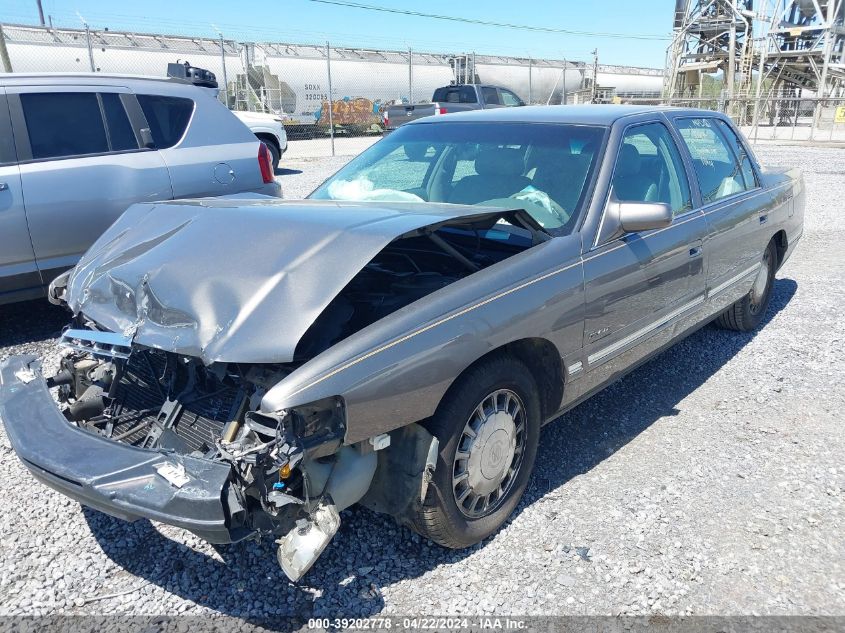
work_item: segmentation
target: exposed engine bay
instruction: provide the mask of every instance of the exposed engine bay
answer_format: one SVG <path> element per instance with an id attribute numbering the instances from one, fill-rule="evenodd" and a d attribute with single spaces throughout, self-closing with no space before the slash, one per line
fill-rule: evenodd
<path id="1" fill-rule="evenodd" d="M 380 436 L 354 446 L 343 446 L 345 424 L 343 399 L 332 397 L 291 411 L 260 412 L 261 397 L 295 369 L 343 339 L 398 310 L 473 273 L 527 249 L 545 237 L 528 225 L 523 228 L 509 224 L 497 225 L 488 217 L 482 226 L 467 225 L 417 231 L 395 240 L 376 255 L 337 295 L 300 340 L 292 363 L 260 364 L 214 362 L 208 366 L 199 359 L 135 343 L 130 336 L 106 331 L 81 313 L 60 340 L 65 349 L 59 373 L 47 382 L 57 389 L 65 417 L 80 428 L 114 441 L 136 447 L 230 464 L 231 478 L 223 495 L 228 511 L 231 540 L 262 533 L 280 536 L 279 560 L 286 573 L 296 579 L 308 569 L 339 526 L 338 512 L 366 495 L 377 467 L 376 451 L 390 446 L 390 436 Z M 177 467 L 157 471 L 177 489 L 189 482 Z"/>

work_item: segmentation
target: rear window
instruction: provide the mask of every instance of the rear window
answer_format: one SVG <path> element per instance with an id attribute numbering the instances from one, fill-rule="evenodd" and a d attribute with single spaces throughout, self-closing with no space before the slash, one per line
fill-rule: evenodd
<path id="1" fill-rule="evenodd" d="M 151 133 L 157 149 L 165 149 L 174 146 L 181 140 L 188 126 L 194 107 L 194 102 L 190 99 L 156 95 L 138 95 L 138 100 L 149 125 Z"/>
<path id="2" fill-rule="evenodd" d="M 452 87 L 444 87 L 436 89 L 432 100 L 436 102 L 453 103 L 478 103 L 474 86 L 454 86 Z"/>
<path id="3" fill-rule="evenodd" d="M 33 159 L 43 159 L 108 152 L 108 141 L 96 93 L 46 92 L 24 94 L 20 95 L 31 147 Z"/>

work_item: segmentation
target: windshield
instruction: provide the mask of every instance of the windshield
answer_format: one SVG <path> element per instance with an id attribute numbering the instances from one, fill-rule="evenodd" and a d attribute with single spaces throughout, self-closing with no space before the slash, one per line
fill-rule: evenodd
<path id="1" fill-rule="evenodd" d="M 577 125 L 521 123 L 462 123 L 417 124 L 401 127 L 354 159 L 311 194 L 314 199 L 362 201 L 431 202 L 489 206 L 511 209 L 524 209 L 544 228 L 557 235 L 571 232 L 577 222 L 606 128 Z"/>

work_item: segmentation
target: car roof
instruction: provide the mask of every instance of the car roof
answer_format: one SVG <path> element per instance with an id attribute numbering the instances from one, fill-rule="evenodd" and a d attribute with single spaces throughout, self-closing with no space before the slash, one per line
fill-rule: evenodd
<path id="1" fill-rule="evenodd" d="M 626 117 L 653 112 L 678 112 L 719 117 L 719 113 L 709 110 L 678 108 L 666 106 L 639 105 L 590 104 L 585 105 L 532 106 L 501 108 L 452 113 L 447 116 L 426 117 L 408 123 L 408 125 L 431 124 L 439 124 L 453 122 L 503 122 L 526 123 L 559 123 L 609 126 L 618 120 Z"/>
<path id="2" fill-rule="evenodd" d="M 0 73 L 0 86 L 63 85 L 101 85 L 127 87 L 137 83 L 148 85 L 149 83 L 160 84 L 171 87 L 197 88 L 193 84 L 182 79 L 175 78 L 125 74 L 110 74 L 83 72 L 77 73 Z"/>

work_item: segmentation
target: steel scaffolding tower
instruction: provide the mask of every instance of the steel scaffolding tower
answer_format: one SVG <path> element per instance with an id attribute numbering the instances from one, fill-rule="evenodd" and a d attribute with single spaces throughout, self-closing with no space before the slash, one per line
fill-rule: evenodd
<path id="1" fill-rule="evenodd" d="M 757 96 L 788 93 L 797 95 L 802 89 L 811 91 L 820 97 L 842 95 L 845 84 L 845 0 L 759 0 L 755 11 L 754 0 L 676 0 L 673 41 L 667 62 L 667 97 L 701 97 L 702 75 L 721 72 L 724 84 L 724 98 L 731 99 L 738 95 L 749 95 L 754 84 Z"/>
<path id="2" fill-rule="evenodd" d="M 796 92 L 800 89 L 812 90 L 819 98 L 842 95 L 845 84 L 845 0 L 774 0 L 771 13 L 772 17 L 765 35 L 767 45 L 762 49 L 759 64 L 758 96 L 762 92 L 780 94 L 786 90 Z"/>
<path id="3" fill-rule="evenodd" d="M 750 89 L 754 55 L 753 24 L 756 15 L 753 11 L 753 0 L 676 0 L 673 41 L 669 53 L 668 67 L 669 71 L 667 91 L 670 97 L 701 97 L 702 76 L 720 71 L 724 74 L 726 97 L 731 99 L 737 90 L 746 90 Z"/>

